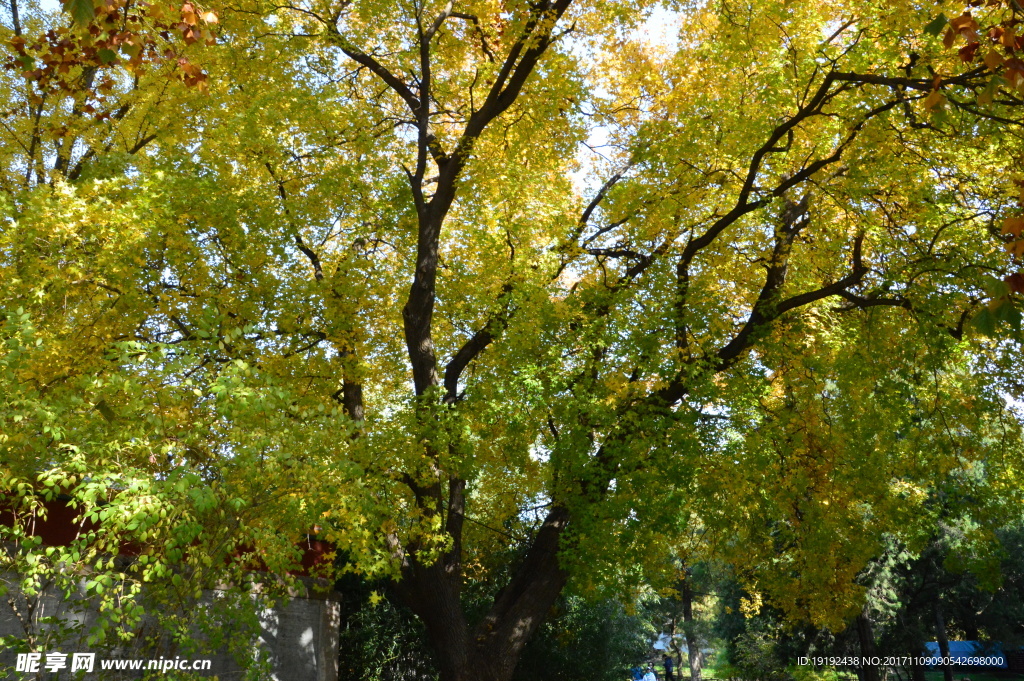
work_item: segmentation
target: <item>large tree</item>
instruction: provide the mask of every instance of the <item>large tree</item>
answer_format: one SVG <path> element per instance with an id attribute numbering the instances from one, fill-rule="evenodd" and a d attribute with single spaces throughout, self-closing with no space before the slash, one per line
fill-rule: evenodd
<path id="1" fill-rule="evenodd" d="M 507 681 L 524 646 L 571 579 L 582 592 L 662 574 L 710 549 L 762 568 L 751 572 L 790 612 L 833 625 L 858 612 L 856 574 L 882 547 L 883 534 L 921 531 L 929 484 L 957 468 L 1010 474 L 1000 489 L 1015 492 L 1011 467 L 1020 431 L 1003 398 L 1014 391 L 1011 344 L 987 340 L 1000 320 L 1015 321 L 1016 278 L 1000 240 L 1021 235 L 1012 181 L 1020 151 L 1016 3 L 993 2 L 948 20 L 933 3 L 855 1 L 642 3 L 611 0 L 462 1 L 242 0 L 215 6 L 68 2 L 73 19 L 8 0 L 1 197 L 0 282 L 5 322 L 3 482 L 14 493 L 49 484 L 91 510 L 99 500 L 137 500 L 131 514 L 97 513 L 110 532 L 148 544 L 151 580 L 185 561 L 197 576 L 215 551 L 255 551 L 272 568 L 286 569 L 295 537 L 317 525 L 350 570 L 393 574 L 399 595 L 426 626 L 444 681 Z M 505 581 L 484 612 L 466 614 L 462 589 L 481 576 Z M 507 562 L 509 538 L 526 548 Z"/>

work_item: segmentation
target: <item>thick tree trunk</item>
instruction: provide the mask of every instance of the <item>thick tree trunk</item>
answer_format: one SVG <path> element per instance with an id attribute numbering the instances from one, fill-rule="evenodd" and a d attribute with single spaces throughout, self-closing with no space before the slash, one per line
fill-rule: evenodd
<path id="1" fill-rule="evenodd" d="M 559 542 L 568 522 L 568 512 L 557 506 L 550 511 L 522 562 L 507 586 L 499 592 L 485 617 L 472 629 L 468 628 L 460 598 L 461 573 L 453 560 L 443 559 L 427 566 L 411 563 L 398 587 L 398 594 L 423 621 L 438 662 L 441 681 L 510 681 L 524 646 L 547 615 L 565 586 L 567 575 L 558 562 Z"/>
<path id="2" fill-rule="evenodd" d="M 424 623 L 431 645 L 435 651 L 442 679 L 461 680 L 468 677 L 462 676 L 469 663 L 468 631 L 463 613 L 458 579 L 453 579 L 442 560 L 427 566 L 416 565 L 406 572 L 398 589 L 399 594 L 405 602 Z"/>
<path id="3" fill-rule="evenodd" d="M 876 656 L 874 636 L 869 617 L 866 608 L 858 616 L 856 621 L 857 633 L 860 645 L 860 651 L 862 660 Z M 878 665 L 864 664 L 862 666 L 863 671 L 861 678 L 865 681 L 880 681 L 880 675 Z"/>
<path id="4" fill-rule="evenodd" d="M 939 655 L 943 660 L 944 664 L 942 666 L 944 677 L 944 681 L 953 681 L 952 666 L 946 663 L 949 657 L 949 647 L 944 618 L 939 600 L 937 598 L 934 603 L 934 611 L 937 641 L 939 648 Z"/>
<path id="5" fill-rule="evenodd" d="M 703 654 L 700 648 L 700 642 L 695 632 L 695 623 L 692 612 L 692 606 L 693 594 L 689 579 L 685 579 L 683 583 L 682 594 L 683 608 L 684 630 L 691 681 L 701 681 L 703 660 Z"/>
<path id="6" fill-rule="evenodd" d="M 912 652 L 911 659 L 911 681 L 926 681 L 925 669 L 924 665 L 920 664 L 918 661 L 921 654 L 920 649 Z"/>

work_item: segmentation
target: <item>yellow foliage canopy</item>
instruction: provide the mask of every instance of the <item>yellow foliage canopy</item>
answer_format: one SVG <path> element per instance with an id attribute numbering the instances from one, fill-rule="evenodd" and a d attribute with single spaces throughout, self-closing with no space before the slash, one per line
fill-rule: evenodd
<path id="1" fill-rule="evenodd" d="M 1017 247 L 1002 240 L 1020 237 L 1016 176 L 1021 144 L 1015 3 L 989 2 L 951 20 L 929 4 L 865 0 L 655 3 L 596 0 L 416 2 L 305 0 L 273 8 L 257 3 L 181 8 L 184 43 L 197 30 L 219 34 L 153 58 L 145 70 L 125 59 L 70 60 L 63 89 L 18 62 L 49 29 L 99 37 L 85 20 L 37 11 L 0 30 L 14 66 L 0 76 L 4 123 L 0 152 L 0 286 L 5 345 L 0 358 L 3 488 L 11 492 L 49 480 L 76 499 L 88 481 L 102 478 L 111 499 L 145 481 L 210 536 L 228 536 L 284 569 L 294 540 L 314 527 L 339 548 L 339 567 L 402 577 L 399 588 L 435 638 L 445 679 L 462 679 L 461 662 L 515 654 L 570 577 L 584 590 L 668 574 L 669 557 L 726 556 L 767 596 L 795 616 L 839 628 L 862 594 L 856 577 L 888 536 L 914 546 L 936 520 L 936 490 L 973 485 L 984 491 L 982 522 L 996 522 L 1019 492 L 1019 422 L 1004 400 L 1020 393 L 1012 365 L 1019 331 Z M 467 622 L 457 604 L 463 579 L 494 580 L 512 556 L 510 540 L 526 555 L 482 623 Z M 162 21 L 151 13 L 135 22 L 140 42 Z M 679 28 L 664 42 L 647 39 L 659 20 Z M 186 477 L 204 495 L 182 498 L 174 484 Z M 189 544 L 182 552 L 196 564 L 212 544 Z M 170 521 L 142 539 L 176 531 Z"/>

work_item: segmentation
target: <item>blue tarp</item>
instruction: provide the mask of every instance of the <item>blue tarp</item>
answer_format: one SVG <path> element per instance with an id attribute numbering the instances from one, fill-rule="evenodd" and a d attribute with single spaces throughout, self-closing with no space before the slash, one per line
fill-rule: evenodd
<path id="1" fill-rule="evenodd" d="M 1001 645 L 997 643 L 983 644 L 977 641 L 949 641 L 949 657 L 957 662 L 956 667 L 965 671 L 971 667 L 996 668 L 1007 668 L 1007 661 Z M 939 646 L 937 642 L 926 642 L 926 654 L 934 660 L 927 665 L 934 666 L 939 662 Z"/>

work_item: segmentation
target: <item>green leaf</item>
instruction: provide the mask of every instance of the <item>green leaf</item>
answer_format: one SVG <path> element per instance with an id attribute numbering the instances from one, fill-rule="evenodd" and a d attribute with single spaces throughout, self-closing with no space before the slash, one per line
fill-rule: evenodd
<path id="1" fill-rule="evenodd" d="M 107 404 L 104 399 L 102 400 L 95 405 L 95 408 L 108 422 L 112 423 L 116 419 L 116 415 L 112 409 Z"/>
<path id="2" fill-rule="evenodd" d="M 992 298 L 1001 298 L 1007 296 L 1010 292 L 1009 285 L 1001 279 L 990 277 L 991 278 L 986 278 L 983 284 L 988 295 Z"/>
<path id="3" fill-rule="evenodd" d="M 116 62 L 117 58 L 117 54 L 113 50 L 107 49 L 100 49 L 97 53 L 100 60 L 105 64 L 110 64 Z"/>
<path id="4" fill-rule="evenodd" d="M 998 322 L 1004 322 L 1010 324 L 1014 329 L 1019 330 L 1021 319 L 1021 313 L 1009 298 L 1005 298 L 995 309 L 992 313 L 993 318 Z"/>
<path id="5" fill-rule="evenodd" d="M 1006 306 L 1008 309 L 1005 314 L 1005 321 L 1011 325 L 1015 332 L 1019 334 L 1022 329 L 1021 325 L 1024 317 L 1018 307 L 1008 302 Z"/>
<path id="6" fill-rule="evenodd" d="M 80 26 L 87 24 L 95 17 L 95 9 L 92 0 L 65 0 L 64 9 L 71 15 L 75 22 Z"/>
<path id="7" fill-rule="evenodd" d="M 995 330 L 996 318 L 988 308 L 984 307 L 972 320 L 972 324 L 978 331 L 984 335 L 989 336 L 995 335 Z"/>
<path id="8" fill-rule="evenodd" d="M 1007 81 L 999 76 L 993 76 L 989 81 L 981 94 L 979 95 L 978 100 L 979 104 L 991 104 L 1000 86 L 1007 83 Z"/>
<path id="9" fill-rule="evenodd" d="M 935 36 L 939 36 L 948 23 L 948 19 L 944 13 L 940 13 L 937 17 L 927 24 L 924 28 L 924 32 L 929 35 Z"/>
<path id="10" fill-rule="evenodd" d="M 134 44 L 123 44 L 121 47 L 122 52 L 124 52 L 129 58 L 133 59 L 137 57 L 140 53 L 142 49 L 140 45 L 132 43 Z"/>

